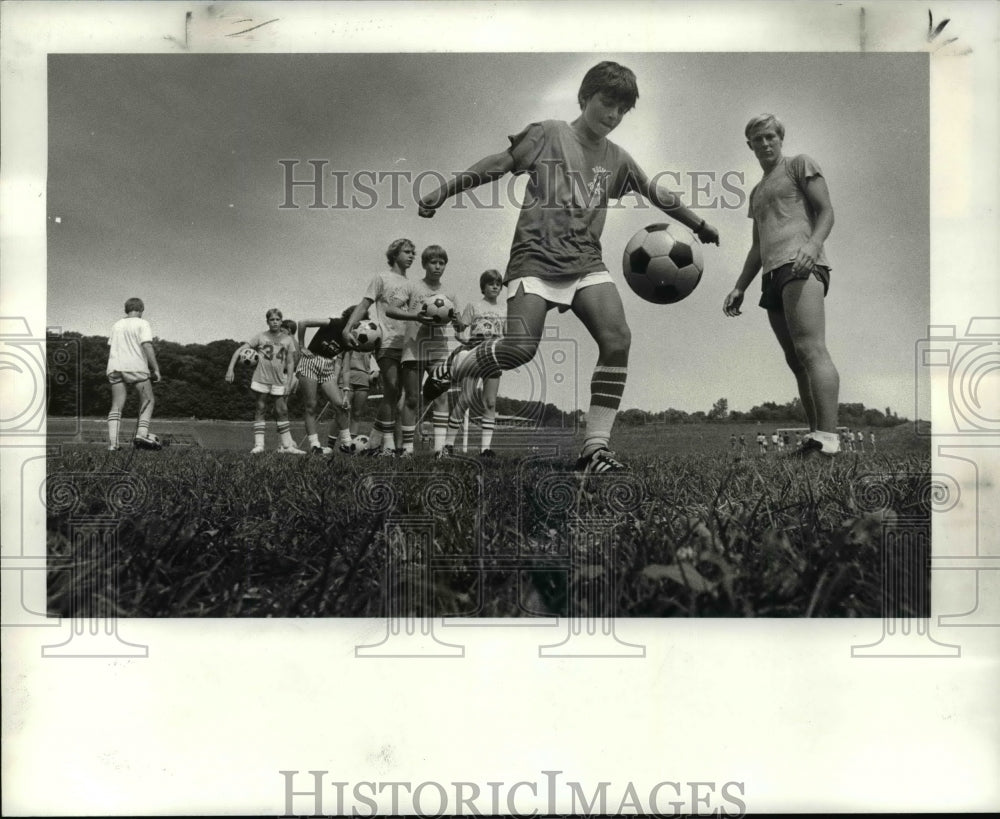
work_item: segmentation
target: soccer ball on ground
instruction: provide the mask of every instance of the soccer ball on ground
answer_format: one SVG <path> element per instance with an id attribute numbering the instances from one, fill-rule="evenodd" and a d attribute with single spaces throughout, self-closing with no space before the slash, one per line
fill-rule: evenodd
<path id="1" fill-rule="evenodd" d="M 623 260 L 624 276 L 631 289 L 640 297 L 647 301 L 658 304 L 674 303 L 687 297 L 695 288 L 700 280 L 703 270 L 702 252 L 699 244 L 689 232 L 675 225 L 653 224 L 637 232 L 626 245 Z"/>
<path id="2" fill-rule="evenodd" d="M 419 312 L 420 315 L 433 319 L 435 323 L 442 324 L 449 322 L 454 318 L 455 312 L 455 308 L 452 302 L 448 297 L 439 295 L 430 295 L 423 298 Z"/>
<path id="3" fill-rule="evenodd" d="M 369 436 L 360 434 L 352 436 L 351 443 L 339 446 L 342 452 L 353 455 L 358 454 L 368 449 L 369 443 Z"/>
<path id="4" fill-rule="evenodd" d="M 381 329 L 376 322 L 369 320 L 363 320 L 352 328 L 350 335 L 355 344 L 356 350 L 360 352 L 373 352 L 378 346 L 382 337 Z"/>
<path id="5" fill-rule="evenodd" d="M 247 364 L 256 365 L 260 358 L 260 354 L 257 349 L 250 347 L 245 347 L 240 353 L 238 357 L 239 362 Z"/>

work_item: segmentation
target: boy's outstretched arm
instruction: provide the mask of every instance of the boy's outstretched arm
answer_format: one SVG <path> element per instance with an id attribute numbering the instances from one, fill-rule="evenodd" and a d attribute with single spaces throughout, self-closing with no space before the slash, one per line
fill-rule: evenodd
<path id="1" fill-rule="evenodd" d="M 232 355 L 225 378 L 226 381 L 230 383 L 234 381 L 235 373 L 235 365 L 240 352 L 245 349 L 249 348 L 249 344 L 243 341 L 236 349 Z"/>
<path id="2" fill-rule="evenodd" d="M 732 317 L 741 315 L 741 308 L 746 290 L 760 270 L 762 263 L 762 258 L 760 250 L 759 235 L 756 221 L 753 221 L 752 244 L 747 256 L 741 273 L 732 291 L 725 297 L 723 310 L 725 315 Z"/>
<path id="3" fill-rule="evenodd" d="M 698 216 L 683 204 L 680 194 L 674 192 L 650 180 L 643 174 L 637 181 L 639 190 L 647 199 L 669 216 L 691 230 L 703 244 L 712 243 L 719 245 L 719 234 L 717 229 Z"/>
<path id="4" fill-rule="evenodd" d="M 513 169 L 514 158 L 507 150 L 486 157 L 475 163 L 467 170 L 458 174 L 441 187 L 422 196 L 418 202 L 418 212 L 421 217 L 430 218 L 439 207 L 449 198 L 462 192 L 500 178 Z"/>
<path id="5" fill-rule="evenodd" d="M 350 335 L 350 331 L 357 325 L 373 303 L 372 299 L 364 296 L 357 305 L 344 326 L 342 333 L 342 339 L 346 348 L 353 349 L 355 345 Z"/>

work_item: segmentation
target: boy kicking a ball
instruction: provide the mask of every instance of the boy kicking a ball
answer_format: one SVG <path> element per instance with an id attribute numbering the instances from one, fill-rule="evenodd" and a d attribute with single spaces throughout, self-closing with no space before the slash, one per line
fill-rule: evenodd
<path id="1" fill-rule="evenodd" d="M 608 202 L 634 191 L 693 231 L 701 242 L 718 244 L 718 231 L 683 205 L 679 196 L 652 183 L 627 152 L 607 138 L 639 98 L 635 75 L 630 69 L 613 62 L 602 62 L 587 71 L 577 96 L 582 114 L 570 123 L 554 120 L 532 123 L 511 138 L 509 149 L 487 156 L 443 186 L 420 199 L 419 215 L 430 218 L 449 197 L 510 174 L 528 174 L 529 180 L 512 243 L 505 279 L 508 289 L 508 336 L 486 341 L 454 368 L 450 378 L 456 381 L 470 377 L 489 378 L 529 362 L 535 355 L 549 309 L 572 310 L 598 344 L 598 361 L 592 376 L 586 438 L 575 468 L 584 476 L 625 469 L 609 448 L 610 435 L 625 387 L 631 338 L 620 296 L 603 260 L 600 240 Z"/>
<path id="2" fill-rule="evenodd" d="M 152 342 L 153 338 L 149 322 L 143 319 L 144 303 L 139 298 L 130 298 L 124 303 L 125 316 L 113 325 L 109 338 L 109 358 L 106 373 L 111 386 L 112 401 L 108 417 L 109 451 L 118 451 L 118 438 L 122 410 L 126 401 L 128 384 L 134 384 L 141 400 L 136 434 L 133 439 L 133 446 L 157 451 L 162 448 L 158 438 L 149 432 L 154 405 L 154 396 L 151 379 L 159 383 L 161 376 Z"/>

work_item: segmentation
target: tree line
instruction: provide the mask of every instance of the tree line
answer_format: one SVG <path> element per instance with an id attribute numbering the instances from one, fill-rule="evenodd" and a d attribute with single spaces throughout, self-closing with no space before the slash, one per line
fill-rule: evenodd
<path id="1" fill-rule="evenodd" d="M 248 421 L 253 419 L 255 400 L 249 388 L 254 367 L 238 363 L 232 385 L 223 379 L 230 360 L 240 343 L 231 339 L 184 345 L 156 338 L 154 345 L 163 380 L 155 385 L 156 417 Z M 86 336 L 73 332 L 64 332 L 47 338 L 48 390 L 48 413 L 53 416 L 106 416 L 112 397 L 107 379 L 108 337 Z M 618 423 L 625 425 L 697 423 L 709 421 L 742 422 L 806 422 L 798 397 L 784 405 L 768 401 L 745 412 L 729 411 L 727 399 L 722 398 L 708 411 L 687 412 L 671 409 L 654 412 L 630 408 L 618 414 Z M 497 411 L 500 415 L 526 418 L 548 427 L 577 427 L 586 419 L 583 410 L 567 412 L 550 403 L 498 396 Z M 842 425 L 876 427 L 897 425 L 907 420 L 891 413 L 865 407 L 859 403 L 839 404 Z M 297 393 L 288 399 L 291 417 L 302 417 L 302 399 Z M 138 410 L 136 391 L 130 391 L 125 413 L 134 415 Z M 374 421 L 375 401 L 370 401 L 360 420 Z"/>

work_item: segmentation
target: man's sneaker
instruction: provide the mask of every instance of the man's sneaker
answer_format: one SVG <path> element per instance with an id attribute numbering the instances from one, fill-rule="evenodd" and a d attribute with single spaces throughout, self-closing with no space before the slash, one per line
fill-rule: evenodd
<path id="1" fill-rule="evenodd" d="M 254 446 L 250 452 L 250 454 L 254 455 L 258 454 L 262 454 L 267 450 L 262 446 Z"/>
<path id="2" fill-rule="evenodd" d="M 119 447 L 116 445 L 109 445 L 108 447 L 108 451 L 113 452 L 119 451 Z"/>
<path id="3" fill-rule="evenodd" d="M 479 457 L 482 459 L 492 459 L 496 457 L 495 452 L 491 449 L 485 449 L 480 452 Z"/>
<path id="4" fill-rule="evenodd" d="M 282 446 L 278 447 L 277 451 L 279 454 L 302 455 L 306 455 L 307 453 L 293 445 L 289 446 Z"/>
<path id="5" fill-rule="evenodd" d="M 626 467 L 616 459 L 615 454 L 605 448 L 600 448 L 586 456 L 582 456 L 578 459 L 575 469 L 578 474 L 583 477 L 611 472 L 617 472 L 626 471 Z"/>
<path id="6" fill-rule="evenodd" d="M 434 457 L 439 460 L 449 459 L 454 457 L 454 445 L 447 444 L 440 450 L 435 452 Z"/>
<path id="7" fill-rule="evenodd" d="M 404 459 L 413 459 L 413 452 L 405 449 L 398 449 L 394 451 L 397 458 Z"/>
<path id="8" fill-rule="evenodd" d="M 333 449 L 324 446 L 314 445 L 310 449 L 311 454 L 321 456 L 328 456 L 333 454 Z"/>
<path id="9" fill-rule="evenodd" d="M 151 450 L 162 450 L 162 445 L 155 435 L 150 434 L 146 436 L 136 436 L 133 440 L 133 446 L 136 448 Z"/>

